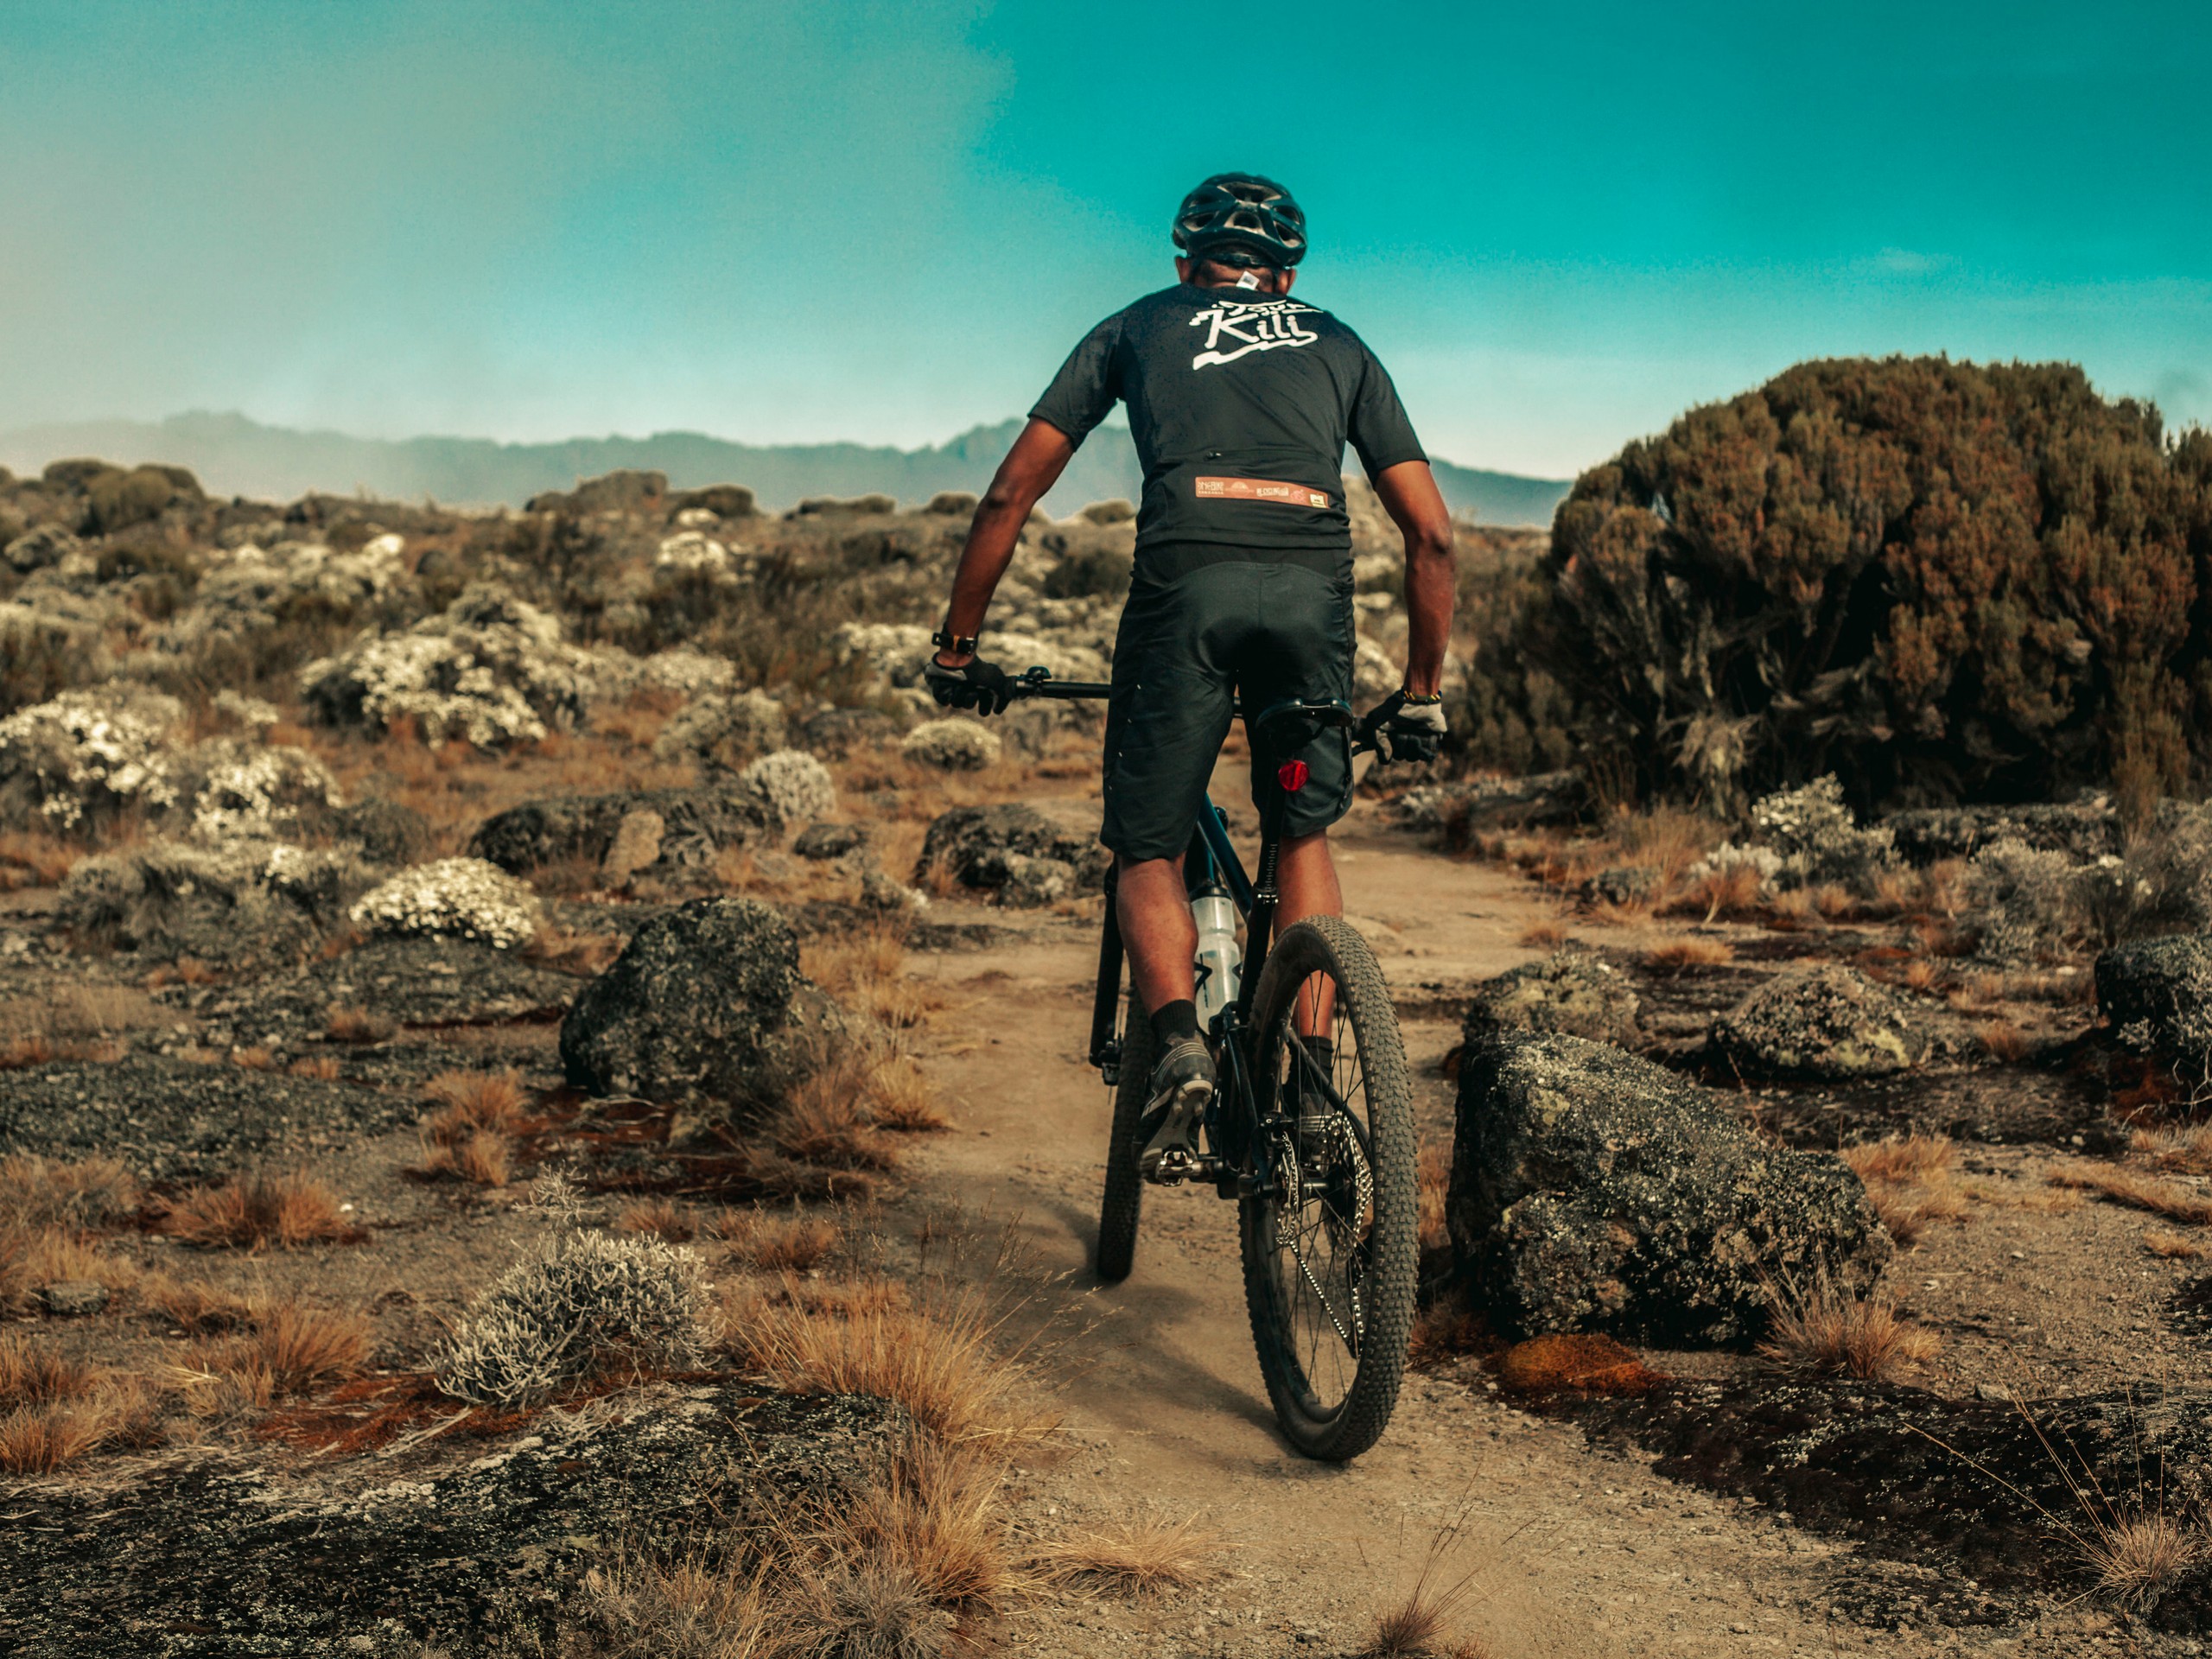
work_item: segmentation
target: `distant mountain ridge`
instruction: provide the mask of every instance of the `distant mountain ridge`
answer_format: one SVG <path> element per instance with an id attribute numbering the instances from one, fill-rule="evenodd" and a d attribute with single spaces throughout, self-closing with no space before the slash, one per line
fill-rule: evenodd
<path id="1" fill-rule="evenodd" d="M 943 490 L 981 492 L 1024 423 L 1020 418 L 973 429 L 940 445 L 910 450 L 849 443 L 749 445 L 686 431 L 530 444 L 438 435 L 387 441 L 263 425 L 241 415 L 195 411 L 158 422 L 103 421 L 29 426 L 0 435 L 0 465 L 34 474 L 53 460 L 87 455 L 126 464 L 156 461 L 187 466 L 212 493 L 284 501 L 316 491 L 476 505 L 520 505 L 534 494 L 573 487 L 577 480 L 622 468 L 661 470 L 680 489 L 727 482 L 751 487 L 763 509 L 779 512 L 807 498 L 880 493 L 918 503 Z M 1484 471 L 1437 461 L 1434 472 L 1451 508 L 1490 524 L 1548 525 L 1569 483 Z M 1089 502 L 1139 495 L 1142 479 L 1126 430 L 1105 428 L 1082 447 L 1046 505 L 1062 516 Z"/>

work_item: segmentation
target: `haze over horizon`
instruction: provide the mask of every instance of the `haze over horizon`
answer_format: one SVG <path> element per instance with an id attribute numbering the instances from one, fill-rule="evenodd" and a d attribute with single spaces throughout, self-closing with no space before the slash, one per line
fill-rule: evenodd
<path id="1" fill-rule="evenodd" d="M 1084 12 L 1033 3 L 639 4 L 607 15 L 509 1 L 371 0 L 344 9 L 260 0 L 175 9 L 22 0 L 0 53 L 0 428 L 237 409 L 261 423 L 395 440 L 435 433 L 524 442 L 686 429 L 758 445 L 837 442 L 919 448 L 1027 409 L 1067 350 L 1097 318 L 1172 277 L 1166 223 L 1182 190 L 1219 166 L 1258 166 L 1298 192 L 1315 230 L 1299 294 L 1341 312 L 1389 364 L 1427 445 L 1464 465 L 1555 479 L 1808 356 L 1899 352 L 2080 361 L 2107 393 L 2154 397 L 2175 423 L 2212 421 L 2212 227 L 2195 163 L 2196 91 L 2212 76 L 2212 26 L 2182 4 L 1856 6 L 1847 17 L 1709 3 L 1651 18 L 1614 0 L 1567 16 L 1409 4 L 1360 15 L 1303 3 L 1204 28 L 1155 1 Z"/>

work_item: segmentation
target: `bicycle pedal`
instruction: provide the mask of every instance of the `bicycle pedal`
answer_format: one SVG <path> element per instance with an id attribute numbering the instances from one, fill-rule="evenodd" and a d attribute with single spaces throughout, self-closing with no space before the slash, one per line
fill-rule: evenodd
<path id="1" fill-rule="evenodd" d="M 1150 1184 L 1164 1186 L 1179 1185 L 1190 1181 L 1218 1179 L 1221 1166 L 1219 1159 L 1205 1154 L 1192 1154 L 1177 1149 L 1163 1153 L 1153 1168 L 1143 1173 L 1143 1179 Z"/>

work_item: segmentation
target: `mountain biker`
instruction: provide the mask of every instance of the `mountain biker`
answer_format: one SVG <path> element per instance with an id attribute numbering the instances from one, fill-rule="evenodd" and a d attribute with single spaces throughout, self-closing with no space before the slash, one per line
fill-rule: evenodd
<path id="1" fill-rule="evenodd" d="M 1198 1126 L 1216 1085 L 1215 1065 L 1196 1024 L 1193 925 L 1181 864 L 1239 693 L 1253 713 L 1286 699 L 1348 701 L 1355 647 L 1351 538 L 1341 468 L 1348 439 L 1404 541 L 1409 632 L 1405 682 L 1360 727 L 1386 757 L 1430 758 L 1446 730 L 1439 687 L 1454 592 L 1452 524 L 1426 458 L 1386 372 L 1358 336 L 1327 312 L 1288 297 L 1307 245 L 1304 215 L 1286 189 L 1254 174 L 1210 176 L 1184 198 L 1173 225 L 1178 285 L 1148 296 L 1102 322 L 1077 346 L 1046 391 L 976 508 L 926 679 L 938 702 L 991 715 L 1007 702 L 1007 675 L 976 652 L 988 606 L 1033 509 L 1117 399 L 1125 403 L 1144 476 L 1132 586 L 1116 641 L 1105 742 L 1103 842 L 1116 856 L 1118 914 L 1135 990 L 1157 1038 L 1140 1166 L 1151 1177 L 1167 1156 L 1198 1156 Z M 1308 782 L 1287 798 L 1280 859 L 1278 926 L 1342 909 L 1326 835 L 1351 802 L 1351 742 L 1338 728 L 1272 761 L 1304 760 Z M 1281 785 L 1255 754 L 1255 804 Z"/>

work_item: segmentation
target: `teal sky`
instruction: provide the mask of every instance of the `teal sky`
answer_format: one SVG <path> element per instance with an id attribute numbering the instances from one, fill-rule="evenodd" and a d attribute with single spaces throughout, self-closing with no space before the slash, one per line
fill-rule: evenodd
<path id="1" fill-rule="evenodd" d="M 2154 397 L 2175 423 L 2212 421 L 2212 11 L 2201 3 L 1426 5 L 948 3 L 506 3 L 410 0 L 4 0 L 0 17 L 0 425 L 208 408 L 388 437 L 429 431 L 534 439 L 687 428 L 748 441 L 931 442 L 1026 409 L 1083 329 L 1171 276 L 1166 226 L 1179 194 L 1207 171 L 1245 166 L 1281 177 L 1306 205 L 1314 236 L 1300 292 L 1351 321 L 1390 365 L 1429 447 L 1462 463 L 1558 476 L 1806 356 L 1865 352 L 2079 360 L 2105 391 Z"/>

